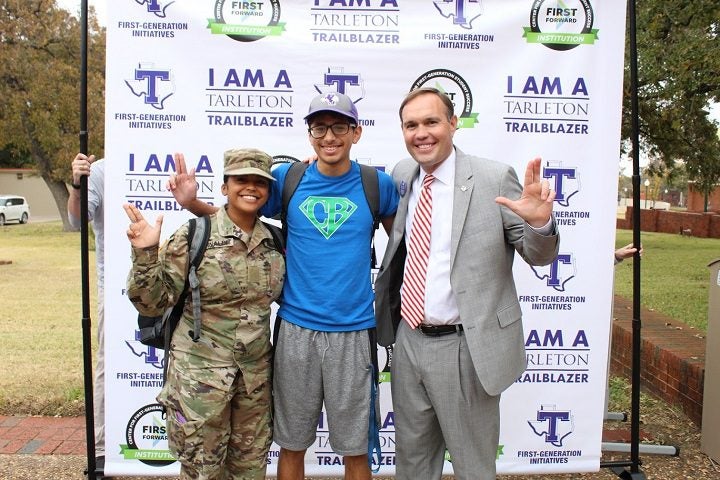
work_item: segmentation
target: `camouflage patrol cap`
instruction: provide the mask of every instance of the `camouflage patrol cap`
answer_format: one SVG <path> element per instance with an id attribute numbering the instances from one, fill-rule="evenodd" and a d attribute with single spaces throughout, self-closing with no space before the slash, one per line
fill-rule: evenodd
<path id="1" fill-rule="evenodd" d="M 258 175 L 269 179 L 274 180 L 270 172 L 270 168 L 272 163 L 272 157 L 266 153 L 260 150 L 252 148 L 245 148 L 241 149 L 231 149 L 224 152 L 224 175 Z"/>
<path id="2" fill-rule="evenodd" d="M 335 92 L 328 92 L 314 97 L 311 101 L 308 114 L 304 118 L 307 123 L 310 117 L 315 114 L 321 112 L 332 112 L 340 114 L 351 119 L 354 124 L 358 125 L 359 121 L 358 112 L 356 107 L 352 100 L 346 95 Z"/>

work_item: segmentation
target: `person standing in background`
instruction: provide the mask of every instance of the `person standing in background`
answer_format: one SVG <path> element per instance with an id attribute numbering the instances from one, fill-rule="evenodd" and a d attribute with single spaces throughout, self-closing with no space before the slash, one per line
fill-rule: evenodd
<path id="1" fill-rule="evenodd" d="M 80 228 L 81 205 L 80 184 L 82 176 L 88 176 L 88 215 L 95 238 L 95 251 L 97 286 L 97 347 L 95 371 L 93 389 L 95 454 L 96 458 L 96 471 L 102 475 L 104 470 L 105 454 L 105 372 L 104 309 L 104 183 L 105 159 L 96 160 L 94 155 L 87 156 L 79 152 L 71 162 L 72 172 L 72 185 L 67 204 L 68 218 L 71 225 L 75 228 Z"/>

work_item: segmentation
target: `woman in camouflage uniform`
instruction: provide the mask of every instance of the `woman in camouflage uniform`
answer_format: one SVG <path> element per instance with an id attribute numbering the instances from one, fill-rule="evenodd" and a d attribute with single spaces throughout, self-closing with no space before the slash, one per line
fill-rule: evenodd
<path id="1" fill-rule="evenodd" d="M 197 271 L 200 284 L 202 323 L 200 340 L 193 342 L 193 305 L 189 294 L 182 318 L 174 332 L 169 353 L 168 379 L 157 400 L 166 407 L 169 447 L 181 463 L 181 479 L 261 479 L 265 477 L 267 453 L 272 439 L 271 410 L 271 382 L 270 305 L 280 296 L 285 270 L 283 255 L 275 249 L 271 234 L 258 218 L 258 211 L 269 196 L 271 157 L 260 150 L 242 149 L 225 151 L 222 192 L 227 198 L 227 205 L 211 216 L 211 231 L 206 251 Z M 127 234 L 132 246 L 132 268 L 128 280 L 128 296 L 139 312 L 145 315 L 160 315 L 180 293 L 184 285 L 189 262 L 186 224 L 176 231 L 162 248 L 158 248 L 162 216 L 151 227 L 133 205 L 125 205 L 125 209 L 131 221 Z"/>

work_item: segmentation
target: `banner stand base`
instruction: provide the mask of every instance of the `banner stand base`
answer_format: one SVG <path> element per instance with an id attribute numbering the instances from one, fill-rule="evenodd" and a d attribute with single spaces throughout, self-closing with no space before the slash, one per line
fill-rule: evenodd
<path id="1" fill-rule="evenodd" d="M 668 445 L 646 444 L 638 444 L 639 450 L 640 453 L 660 455 L 679 456 L 679 447 Z M 620 452 L 629 453 L 631 450 L 631 444 L 627 443 L 606 442 L 602 442 L 601 447 L 601 451 L 606 452 Z"/>
<path id="2" fill-rule="evenodd" d="M 629 419 L 626 412 L 610 412 L 606 411 L 604 416 L 604 420 L 625 422 Z"/>
<path id="3" fill-rule="evenodd" d="M 105 479 L 103 470 L 101 470 L 97 468 L 94 469 L 92 475 L 89 474 L 89 470 L 86 467 L 83 471 L 83 478 L 85 478 L 89 480 L 101 480 Z"/>
<path id="4" fill-rule="evenodd" d="M 646 477 L 644 473 L 640 471 L 636 472 L 629 472 L 623 469 L 618 467 L 613 467 L 615 468 L 610 469 L 620 478 L 624 480 L 646 480 Z"/>

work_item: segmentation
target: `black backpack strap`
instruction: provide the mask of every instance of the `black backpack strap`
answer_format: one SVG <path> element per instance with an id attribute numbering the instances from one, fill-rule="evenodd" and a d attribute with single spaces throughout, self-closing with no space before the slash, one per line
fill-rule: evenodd
<path id="1" fill-rule="evenodd" d="M 382 463 L 382 452 L 379 433 L 379 421 L 380 416 L 378 395 L 379 387 L 379 373 L 377 349 L 377 337 L 375 328 L 370 328 L 368 331 L 371 353 L 372 371 L 371 384 L 370 407 L 368 439 L 368 465 L 373 472 L 377 473 Z M 373 460 L 376 460 L 376 466 L 373 465 Z"/>
<path id="2" fill-rule="evenodd" d="M 282 230 L 283 238 L 287 238 L 287 212 L 290 200 L 295 192 L 309 164 L 302 162 L 293 162 L 287 172 L 284 181 L 282 191 L 282 199 L 280 219 L 282 223 Z"/>
<path id="3" fill-rule="evenodd" d="M 378 228 L 380 220 L 379 216 L 380 202 L 378 171 L 375 167 L 363 164 L 359 164 L 361 173 L 361 178 L 366 200 L 373 216 L 373 224 L 374 230 Z"/>
<path id="4" fill-rule="evenodd" d="M 286 252 L 285 239 L 282 229 L 268 222 L 262 221 L 262 222 L 272 235 L 273 243 L 273 247 L 285 257 Z M 273 345 L 276 345 L 279 337 L 279 329 L 281 321 L 280 317 L 276 316 L 273 328 L 273 333 L 272 337 L 273 341 Z"/>
<path id="5" fill-rule="evenodd" d="M 164 348 L 163 371 L 163 386 L 167 378 L 168 356 L 172 336 L 182 315 L 189 285 L 189 277 L 186 276 L 184 285 L 181 293 L 169 314 L 166 311 L 164 321 L 167 322 L 164 331 Z M 195 236 L 197 222 L 197 218 L 192 218 L 188 223 L 188 230 L 186 238 L 188 245 L 188 250 L 192 251 L 192 246 Z"/>
<path id="6" fill-rule="evenodd" d="M 379 229 L 380 219 L 380 198 L 378 172 L 376 168 L 368 165 L 360 164 L 361 177 L 364 193 L 373 218 L 373 227 L 371 235 L 371 268 L 376 268 L 377 262 L 374 241 L 375 230 Z"/>
<path id="7" fill-rule="evenodd" d="M 193 314 L 194 320 L 193 341 L 197 342 L 200 338 L 201 322 L 201 310 L 200 291 L 199 287 L 200 283 L 197 274 L 197 269 L 204 258 L 204 254 L 209 240 L 211 226 L 209 216 L 206 215 L 201 218 L 196 227 L 190 245 L 190 263 L 187 280 L 191 291 L 191 296 L 193 303 Z"/>
<path id="8" fill-rule="evenodd" d="M 285 243 L 285 239 L 282 229 L 268 222 L 262 221 L 263 224 L 270 233 L 272 237 L 274 249 L 281 253 L 284 258 L 286 251 Z"/>

